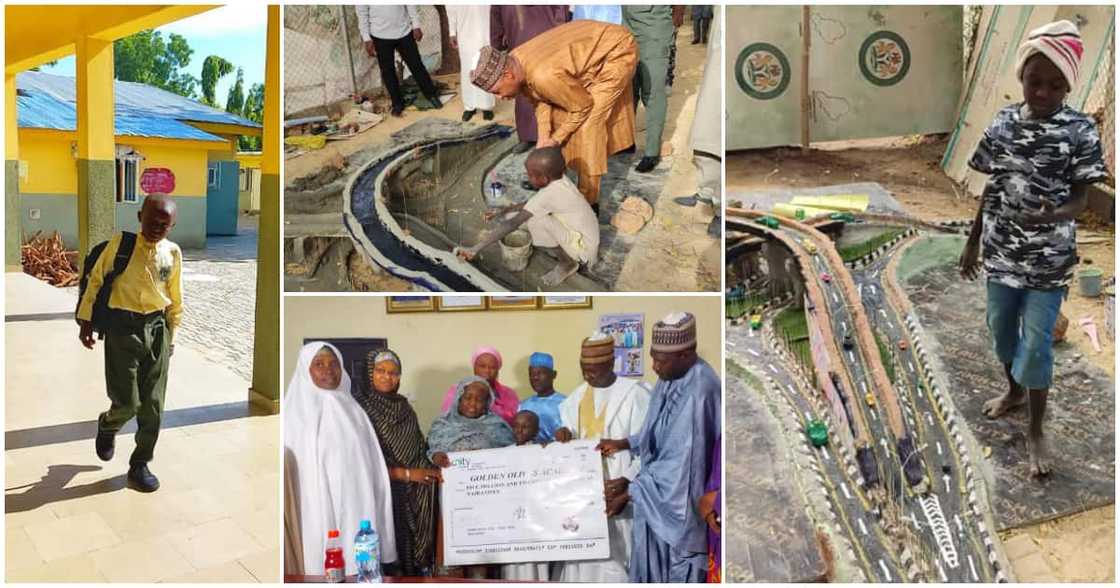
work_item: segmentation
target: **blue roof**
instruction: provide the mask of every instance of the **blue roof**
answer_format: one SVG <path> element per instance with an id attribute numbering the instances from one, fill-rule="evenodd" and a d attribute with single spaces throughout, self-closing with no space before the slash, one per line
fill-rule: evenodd
<path id="1" fill-rule="evenodd" d="M 115 135 L 210 141 L 225 141 L 221 137 L 202 131 L 186 122 L 197 122 L 227 124 L 261 129 L 260 124 L 158 88 L 139 83 L 114 81 L 115 119 Z M 23 128 L 38 128 L 71 131 L 76 130 L 76 90 L 74 78 L 37 72 L 22 72 L 17 75 L 17 99 L 18 127 Z"/>

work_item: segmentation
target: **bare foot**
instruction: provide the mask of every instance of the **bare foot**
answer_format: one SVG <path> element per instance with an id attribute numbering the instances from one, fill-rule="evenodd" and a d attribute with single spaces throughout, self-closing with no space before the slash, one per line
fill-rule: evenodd
<path id="1" fill-rule="evenodd" d="M 1027 398 L 1025 394 L 1013 398 L 1010 393 L 1005 393 L 986 402 L 982 408 L 982 413 L 989 418 L 999 418 L 1009 411 L 1026 404 Z"/>
<path id="2" fill-rule="evenodd" d="M 1030 465 L 1030 475 L 1033 477 L 1040 477 L 1049 475 L 1051 470 L 1047 447 L 1044 437 L 1034 438 L 1028 437 L 1027 442 Z"/>
<path id="3" fill-rule="evenodd" d="M 553 287 L 558 285 L 578 271 L 579 267 L 578 263 L 572 262 L 561 262 L 541 278 L 542 285 Z"/>

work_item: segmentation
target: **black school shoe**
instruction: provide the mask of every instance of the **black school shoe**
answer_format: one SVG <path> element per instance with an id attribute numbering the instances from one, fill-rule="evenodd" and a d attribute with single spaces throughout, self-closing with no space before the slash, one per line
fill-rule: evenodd
<path id="1" fill-rule="evenodd" d="M 101 461 L 109 461 L 113 458 L 115 450 L 115 434 L 111 433 L 105 433 L 98 431 L 95 441 L 95 447 L 97 455 Z"/>
<path id="2" fill-rule="evenodd" d="M 493 111 L 489 110 L 483 110 L 483 119 L 486 121 L 490 121 L 494 119 L 494 115 Z"/>
<path id="3" fill-rule="evenodd" d="M 474 110 L 468 110 L 463 112 L 462 117 L 462 122 L 469 122 L 474 115 L 476 111 Z"/>
<path id="4" fill-rule="evenodd" d="M 649 173 L 655 168 L 656 168 L 660 161 L 660 157 L 652 156 L 643 156 L 635 168 L 636 171 L 640 173 Z"/>
<path id="5" fill-rule="evenodd" d="M 150 472 L 146 463 L 138 463 L 130 466 L 127 476 L 128 486 L 140 492 L 149 493 L 158 490 L 159 486 L 159 481 L 157 477 Z"/>

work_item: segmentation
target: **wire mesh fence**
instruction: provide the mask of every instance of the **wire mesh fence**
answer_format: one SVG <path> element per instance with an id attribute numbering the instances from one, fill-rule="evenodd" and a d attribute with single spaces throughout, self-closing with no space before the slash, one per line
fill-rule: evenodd
<path id="1" fill-rule="evenodd" d="M 284 11 L 284 105 L 286 117 L 318 113 L 357 94 L 369 95 L 381 92 L 382 82 L 376 58 L 368 55 L 361 37 L 357 13 L 354 6 L 338 5 L 290 5 Z M 417 6 L 424 36 L 418 46 L 425 66 L 432 73 L 441 66 L 441 18 L 434 5 Z M 397 54 L 396 61 L 398 77 L 402 81 L 411 76 Z"/>
<path id="2" fill-rule="evenodd" d="M 1110 35 L 1098 65 L 1098 70 L 1090 81 L 1087 98 L 1082 110 L 1096 120 L 1101 140 L 1104 159 L 1111 175 L 1115 176 L 1115 92 L 1114 69 L 1114 41 Z M 1114 178 L 1110 177 L 1109 184 L 1115 187 Z"/>

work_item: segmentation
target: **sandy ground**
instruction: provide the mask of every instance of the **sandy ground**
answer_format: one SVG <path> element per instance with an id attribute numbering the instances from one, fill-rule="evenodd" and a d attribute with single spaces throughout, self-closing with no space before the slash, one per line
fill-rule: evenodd
<path id="1" fill-rule="evenodd" d="M 663 141 L 671 146 L 664 151 L 672 154 L 669 179 L 655 208 L 655 215 L 639 235 L 639 240 L 631 250 L 615 290 L 676 291 L 718 291 L 721 283 L 721 241 L 708 237 L 706 231 L 713 214 L 710 207 L 683 208 L 673 203 L 672 197 L 694 194 L 696 190 L 696 175 L 689 145 L 689 137 L 707 54 L 707 45 L 691 45 L 691 20 L 678 30 L 676 79 L 670 96 Z M 636 121 L 639 147 L 645 143 L 645 108 L 639 108 Z"/>
<path id="2" fill-rule="evenodd" d="M 1112 583 L 1115 578 L 1115 506 L 1109 506 L 1084 512 L 1064 518 L 1014 530 L 1003 535 L 1005 546 L 1013 546 L 1008 550 L 1021 555 L 1017 558 L 1011 558 L 1016 580 L 1023 582 L 1089 582 Z"/>
<path id="3" fill-rule="evenodd" d="M 927 220 L 974 218 L 978 203 L 974 198 L 961 192 L 938 166 L 945 147 L 945 137 L 928 136 L 819 144 L 806 156 L 798 149 L 780 148 L 730 153 L 726 159 L 727 192 L 783 187 L 815 187 L 825 185 L 860 182 L 879 182 L 914 216 Z M 1004 535 L 1005 545 L 1019 557 L 1010 557 L 1018 581 L 1094 582 L 1112 582 L 1115 576 L 1115 518 L 1114 505 L 1048 522 L 1010 531 Z M 1063 313 L 1072 321 L 1066 339 L 1091 361 L 1115 379 L 1115 343 L 1104 335 L 1104 304 L 1102 299 L 1091 299 L 1080 296 L 1074 283 L 1068 300 L 1063 304 Z M 1106 237 L 1106 243 L 1080 243 L 1079 248 L 1083 266 L 1090 265 L 1104 270 L 1106 278 L 1115 275 L 1115 242 L 1114 227 L 1090 223 L 1079 224 L 1079 237 Z M 1097 326 L 1102 349 L 1099 353 L 1093 349 L 1088 336 L 1076 325 L 1082 317 L 1090 317 Z M 728 205 L 735 203 L 731 195 Z"/>
<path id="4" fill-rule="evenodd" d="M 691 46 L 691 21 L 687 20 L 678 32 L 676 81 L 670 97 L 663 142 L 672 145 L 664 152 L 670 154 L 661 165 L 672 165 L 670 178 L 664 189 L 654 217 L 640 234 L 616 285 L 616 290 L 715 291 L 720 287 L 721 243 L 706 236 L 706 229 L 712 214 L 710 207 L 682 208 L 672 203 L 672 197 L 695 193 L 695 177 L 688 141 L 696 99 L 706 57 L 706 45 Z M 400 119 L 386 115 L 381 123 L 354 138 L 329 142 L 326 147 L 284 161 L 285 183 L 318 171 L 339 155 L 346 157 L 360 150 L 389 141 L 390 135 L 425 117 L 438 117 L 459 121 L 463 111 L 462 101 L 458 93 L 460 75 L 456 73 L 432 77 L 447 85 L 457 95 L 440 110 L 420 112 L 410 107 Z M 514 126 L 513 101 L 498 100 L 494 122 Z M 409 290 L 412 284 L 378 272 L 377 282 L 387 290 Z M 645 138 L 645 110 L 639 106 L 636 117 L 637 145 L 643 145 Z M 475 124 L 487 124 L 478 113 L 471 122 Z"/>

